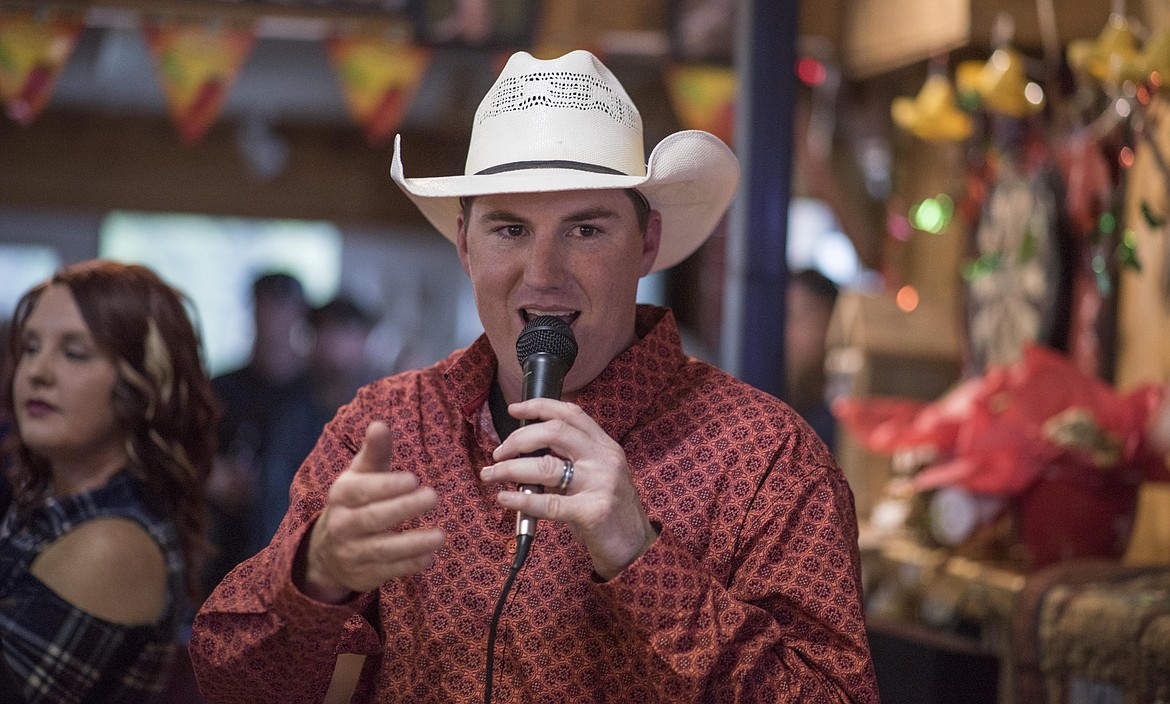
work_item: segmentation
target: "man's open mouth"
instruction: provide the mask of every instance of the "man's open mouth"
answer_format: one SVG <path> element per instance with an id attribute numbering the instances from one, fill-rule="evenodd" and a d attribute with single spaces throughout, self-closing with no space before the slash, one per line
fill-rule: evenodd
<path id="1" fill-rule="evenodd" d="M 542 316 L 553 316 L 559 318 L 570 326 L 580 315 L 580 311 L 553 310 L 549 310 L 530 308 L 525 308 L 520 311 L 523 321 L 527 323 L 536 318 Z"/>

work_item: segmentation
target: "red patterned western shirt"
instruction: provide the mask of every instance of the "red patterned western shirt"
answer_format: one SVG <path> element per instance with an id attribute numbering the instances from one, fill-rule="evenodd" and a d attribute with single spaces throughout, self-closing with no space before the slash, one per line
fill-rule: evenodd
<path id="1" fill-rule="evenodd" d="M 639 307 L 639 342 L 616 358 L 575 400 L 622 446 L 648 516 L 663 528 L 652 548 L 619 575 L 604 583 L 593 573 L 589 557 L 564 524 L 544 520 L 502 615 L 495 650 L 493 702 L 877 702 L 878 695 L 865 632 L 860 589 L 856 523 L 851 492 L 828 450 L 788 406 L 703 362 L 684 356 L 672 314 L 661 308 Z M 383 379 L 363 389 L 330 423 L 293 481 L 289 513 L 268 547 L 229 574 L 205 603 L 195 622 L 190 650 L 202 690 L 217 703 L 319 702 L 328 687 L 337 653 L 367 654 L 354 702 L 482 702 L 489 620 L 510 564 L 516 515 L 495 503 L 496 488 L 477 479 L 499 441 L 486 410 L 496 359 L 485 337 L 430 368 Z M 440 495 L 439 506 L 413 523 L 439 524 L 449 536 L 430 569 L 339 605 L 320 604 L 300 593 L 291 580 L 294 559 L 335 477 L 347 467 L 372 420 L 386 421 L 395 436 L 394 467 L 414 472 Z"/>

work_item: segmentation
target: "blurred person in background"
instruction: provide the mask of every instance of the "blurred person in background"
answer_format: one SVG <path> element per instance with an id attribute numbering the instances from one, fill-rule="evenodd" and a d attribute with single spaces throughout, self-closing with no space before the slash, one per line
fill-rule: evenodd
<path id="1" fill-rule="evenodd" d="M 310 361 L 310 381 L 315 399 L 322 414 L 321 429 L 340 407 L 351 400 L 360 387 L 374 380 L 380 375 L 370 367 L 367 352 L 367 344 L 370 334 L 377 322 L 376 318 L 349 296 L 340 295 L 308 313 L 313 333 L 313 343 Z"/>
<path id="2" fill-rule="evenodd" d="M 216 407 L 200 353 L 200 344 L 181 295 L 142 266 L 93 261 L 69 266 L 27 293 L 18 303 L 7 339 L 3 379 L 4 414 L 14 422 L 5 446 L 12 500 L 0 526 L 0 682 L 3 702 L 102 703 L 151 701 L 167 686 L 182 617 L 198 594 L 199 563 L 206 550 L 203 488 L 214 454 Z"/>
<path id="3" fill-rule="evenodd" d="M 270 272 L 255 278 L 251 289 L 255 332 L 250 359 L 244 367 L 213 378 L 211 385 L 224 410 L 219 429 L 219 447 L 208 491 L 212 512 L 212 539 L 217 549 L 204 577 L 210 591 L 231 568 L 266 545 L 287 507 L 287 492 L 293 474 L 311 449 L 320 430 L 310 382 L 307 346 L 309 307 L 301 281 L 285 272 Z"/>
<path id="4" fill-rule="evenodd" d="M 812 268 L 791 273 L 788 280 L 785 334 L 786 381 L 788 393 L 786 400 L 818 434 L 831 451 L 835 448 L 836 423 L 826 399 L 826 375 L 825 368 L 827 333 L 838 295 L 838 287 L 832 280 Z"/>

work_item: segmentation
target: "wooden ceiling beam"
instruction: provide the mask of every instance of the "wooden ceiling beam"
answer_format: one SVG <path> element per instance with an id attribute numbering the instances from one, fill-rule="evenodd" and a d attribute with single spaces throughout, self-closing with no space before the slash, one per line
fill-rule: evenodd
<path id="1" fill-rule="evenodd" d="M 425 224 L 421 216 L 389 178 L 390 147 L 372 149 L 356 127 L 275 125 L 274 136 L 287 150 L 287 164 L 278 174 L 266 179 L 250 166 L 233 123 L 217 123 L 197 146 L 183 146 L 170 120 L 161 116 L 130 116 L 48 110 L 27 128 L 8 121 L 0 121 L 0 154 L 4 154 L 4 168 L 0 170 L 0 208 L 32 208 L 105 212 L 110 208 L 162 212 L 186 212 L 249 217 L 324 219 L 340 223 L 368 223 L 388 225 Z M 428 157 L 412 167 L 423 176 L 460 172 L 466 147 L 462 139 L 450 139 L 438 134 L 410 134 L 414 152 Z"/>

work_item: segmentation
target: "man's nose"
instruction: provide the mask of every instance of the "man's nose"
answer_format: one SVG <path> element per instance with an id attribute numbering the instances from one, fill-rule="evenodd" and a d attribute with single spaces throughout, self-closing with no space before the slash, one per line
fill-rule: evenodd
<path id="1" fill-rule="evenodd" d="M 564 253 L 559 237 L 539 235 L 533 238 L 528 260 L 525 270 L 525 281 L 528 285 L 538 289 L 549 289 L 559 287 L 563 278 L 564 266 Z"/>

